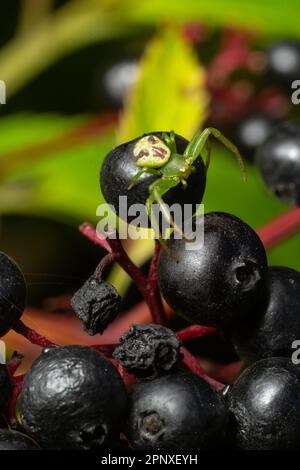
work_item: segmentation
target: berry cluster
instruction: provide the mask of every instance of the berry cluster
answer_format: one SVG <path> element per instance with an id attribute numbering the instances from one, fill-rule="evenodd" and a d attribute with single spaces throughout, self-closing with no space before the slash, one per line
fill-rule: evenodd
<path id="1" fill-rule="evenodd" d="M 168 239 L 159 239 L 147 277 L 129 259 L 117 235 L 105 238 L 97 237 L 96 231 L 88 223 L 81 227 L 83 235 L 108 250 L 95 272 L 75 294 L 71 302 L 75 312 L 89 335 L 101 334 L 120 312 L 121 300 L 115 288 L 103 279 L 103 270 L 116 260 L 131 276 L 149 307 L 154 322 L 143 325 L 132 325 L 117 344 L 86 346 L 71 345 L 63 346 L 56 345 L 29 328 L 20 320 L 25 305 L 26 289 L 24 278 L 16 264 L 5 253 L 0 253 L 0 331 L 3 336 L 10 328 L 44 348 L 25 376 L 14 374 L 22 359 L 15 354 L 7 364 L 0 367 L 0 406 L 13 431 L 0 429 L 0 448 L 12 449 L 97 449 L 105 446 L 155 450 L 214 449 L 224 447 L 244 449 L 300 449 L 300 369 L 291 362 L 291 347 L 294 340 L 300 339 L 300 273 L 286 267 L 269 267 L 264 246 L 258 235 L 244 222 L 231 214 L 213 211 L 193 220 L 204 225 L 204 245 L 192 250 L 186 250 L 186 239 L 178 237 L 177 226 Z M 215 129 L 209 128 L 189 143 L 173 133 L 154 133 L 120 146 L 108 155 L 101 170 L 101 185 L 107 201 L 114 203 L 120 195 L 128 195 L 132 202 L 147 202 L 157 190 L 172 181 L 174 185 L 166 195 L 168 202 L 199 203 L 204 193 L 208 166 L 202 158 L 210 133 L 239 156 L 236 148 Z M 245 368 L 233 385 L 224 384 L 207 375 L 196 358 L 185 347 L 184 342 L 206 334 L 219 334 L 230 338 Z M 296 201 L 300 185 L 289 159 L 292 145 L 300 151 L 295 125 L 289 125 L 260 147 L 258 154 L 262 167 L 267 154 L 283 160 L 274 178 L 284 185 L 284 195 L 288 184 L 293 186 L 292 199 Z M 168 160 L 153 169 L 153 161 L 147 166 L 149 142 L 169 150 Z M 168 327 L 169 317 L 174 312 L 193 324 L 175 333 Z M 143 175 L 136 162 L 136 144 L 143 162 Z M 162 296 L 172 312 L 167 315 Z M 19 413 L 16 418 L 17 400 Z M 179 178 L 178 171 L 185 174 Z"/>

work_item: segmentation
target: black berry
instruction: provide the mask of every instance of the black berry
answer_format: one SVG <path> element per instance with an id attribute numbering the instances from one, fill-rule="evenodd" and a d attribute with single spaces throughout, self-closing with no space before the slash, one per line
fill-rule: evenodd
<path id="1" fill-rule="evenodd" d="M 233 444 L 240 449 L 249 450 L 271 450 L 300 448 L 299 434 L 300 424 L 300 370 L 287 358 L 269 358 L 257 362 L 245 370 L 228 392 L 228 403 L 231 416 L 231 435 Z"/>
<path id="2" fill-rule="evenodd" d="M 241 153 L 243 157 L 247 158 L 249 161 L 253 161 L 255 152 L 258 146 L 262 144 L 267 138 L 276 124 L 276 120 L 273 118 L 265 114 L 255 114 L 249 116 L 240 122 L 236 129 L 234 140 Z"/>
<path id="3" fill-rule="evenodd" d="M 20 398 L 20 416 L 25 430 L 48 448 L 85 449 L 95 448 L 102 445 L 109 433 L 121 426 L 127 406 L 127 399 L 124 384 L 114 366 L 103 356 L 93 349 L 82 346 L 47 347 L 42 354 L 33 364 L 26 376 L 23 389 Z"/>
<path id="4" fill-rule="evenodd" d="M 160 325 L 149 324 L 151 325 L 134 325 L 120 338 L 120 345 L 114 352 L 114 357 L 128 372 L 133 374 L 138 377 L 154 377 L 162 373 L 170 371 L 177 363 L 181 359 L 180 348 L 180 342 L 176 335 L 169 329 Z"/>
<path id="5" fill-rule="evenodd" d="M 76 314 L 83 324 L 85 331 L 90 335 L 94 335 L 98 333 L 102 333 L 112 321 L 116 318 L 120 311 L 121 303 L 121 298 L 115 288 L 107 282 L 92 275 L 77 292 L 76 292 L 71 300 L 71 304 Z"/>
<path id="6" fill-rule="evenodd" d="M 192 373 L 179 371 L 151 380 L 146 380 L 135 383 L 131 393 L 131 402 L 127 427 L 127 436 L 134 449 L 161 450 L 207 449 L 212 447 L 216 448 L 224 436 L 227 420 L 227 412 L 222 398 L 206 381 Z"/>
<path id="7" fill-rule="evenodd" d="M 25 435 L 19 432 L 5 429 L 0 429 L 0 450 L 38 450 L 38 447 L 32 439 Z"/>
<path id="8" fill-rule="evenodd" d="M 258 149 L 256 155 L 256 160 L 263 179 L 270 190 L 281 199 L 296 205 L 300 203 L 300 123 L 296 122 L 286 122 L 274 128 L 267 139 Z"/>
<path id="9" fill-rule="evenodd" d="M 131 141 L 118 146 L 107 155 L 101 167 L 100 178 L 101 189 L 107 203 L 112 204 L 118 213 L 119 206 L 119 196 L 127 196 L 127 206 L 129 207 L 135 204 L 142 204 L 144 205 L 149 195 L 149 187 L 158 177 L 145 173 L 129 191 L 128 188 L 133 178 L 140 169 L 136 164 L 136 161 L 133 155 L 133 150 L 136 143 L 141 137 L 139 137 Z M 177 203 L 183 207 L 184 204 L 190 204 L 195 205 L 201 202 L 204 193 L 206 181 L 206 170 L 202 160 L 199 156 L 195 163 L 196 171 L 191 174 L 188 181 L 188 185 L 185 189 L 180 185 L 168 191 L 164 196 L 165 202 L 170 205 Z M 188 141 L 179 135 L 176 135 L 177 151 L 182 154 L 187 146 Z M 162 139 L 162 132 L 152 132 L 151 135 L 155 135 Z M 128 221 L 130 221 L 138 215 L 128 216 Z M 148 218 L 145 207 L 144 217 L 147 222 Z M 122 218 L 124 215 L 117 213 Z"/>
<path id="10" fill-rule="evenodd" d="M 26 283 L 23 275 L 16 263 L 8 256 L 4 253 L 0 251 L 0 336 L 5 335 L 14 325 L 21 316 L 25 307 L 26 297 Z"/>
<path id="11" fill-rule="evenodd" d="M 205 214 L 198 222 L 204 223 L 204 244 L 195 250 L 187 250 L 186 241 L 181 239 L 176 239 L 172 236 L 167 244 L 176 259 L 171 259 L 165 251 L 161 252 L 158 267 L 158 281 L 163 295 L 173 310 L 194 323 L 219 327 L 226 326 L 239 322 L 252 315 L 263 294 L 264 289 L 267 261 L 264 248 L 258 236 L 248 225 L 238 218 L 229 214 L 216 212 Z"/>
<path id="12" fill-rule="evenodd" d="M 300 43 L 296 41 L 281 41 L 272 45 L 272 46 L 267 53 L 267 63 L 268 73 L 271 79 L 282 84 L 290 89 L 292 81 L 299 79 L 300 73 Z"/>
<path id="13" fill-rule="evenodd" d="M 5 364 L 0 364 L 0 412 L 3 411 L 3 410 L 9 399 L 11 395 L 13 386 L 12 387 L 12 382 L 7 368 Z"/>
<path id="14" fill-rule="evenodd" d="M 234 335 L 233 340 L 238 353 L 247 363 L 262 358 L 276 356 L 286 356 L 291 357 L 292 351 L 291 347 L 294 340 L 300 339 L 300 323 L 299 319 L 300 311 L 300 273 L 292 269 L 284 267 L 270 267 L 268 271 L 266 290 L 266 297 L 256 315 L 253 316 L 250 321 L 240 325 Z"/>

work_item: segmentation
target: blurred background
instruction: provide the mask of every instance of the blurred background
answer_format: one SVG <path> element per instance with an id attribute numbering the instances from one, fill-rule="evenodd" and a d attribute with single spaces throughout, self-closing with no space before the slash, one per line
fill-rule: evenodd
<path id="1" fill-rule="evenodd" d="M 199 128 L 209 125 L 217 126 L 238 145 L 247 162 L 249 181 L 244 185 L 235 159 L 217 145 L 214 149 L 204 201 L 206 212 L 214 210 L 227 211 L 240 217 L 256 229 L 286 210 L 287 206 L 275 198 L 263 185 L 253 162 L 255 149 L 279 121 L 300 116 L 300 107 L 291 103 L 292 80 L 300 79 L 299 0 L 254 0 L 246 2 L 235 0 L 215 0 L 210 2 L 159 0 L 2 0 L 0 8 L 0 79 L 6 83 L 6 104 L 0 104 L 0 247 L 18 262 L 25 274 L 28 284 L 28 309 L 25 315 L 27 322 L 52 339 L 63 342 L 96 341 L 85 337 L 69 308 L 69 297 L 93 271 L 102 255 L 101 250 L 82 238 L 77 227 L 84 221 L 96 223 L 96 208 L 103 200 L 99 187 L 99 170 L 103 159 L 112 147 L 148 131 L 173 129 L 188 139 Z M 130 321 L 146 321 L 148 313 L 143 304 L 136 306 L 139 298 L 124 272 L 115 265 L 108 276 L 124 298 L 124 311 L 130 311 L 102 337 L 102 341 L 111 342 Z M 270 264 L 281 264 L 300 269 L 299 236 L 295 236 L 269 252 Z M 146 268 L 153 248 L 149 241 L 127 242 L 127 250 L 137 264 Z M 28 348 L 18 336 L 9 332 L 8 341 L 15 349 Z"/>

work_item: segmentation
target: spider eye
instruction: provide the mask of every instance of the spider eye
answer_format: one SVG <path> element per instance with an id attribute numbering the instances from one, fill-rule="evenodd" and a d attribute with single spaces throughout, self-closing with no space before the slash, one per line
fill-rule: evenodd
<path id="1" fill-rule="evenodd" d="M 171 150 L 161 139 L 154 135 L 147 135 L 138 140 L 135 145 L 133 151 L 133 155 L 137 166 L 146 167 L 158 168 L 164 165 L 169 159 L 171 155 Z"/>

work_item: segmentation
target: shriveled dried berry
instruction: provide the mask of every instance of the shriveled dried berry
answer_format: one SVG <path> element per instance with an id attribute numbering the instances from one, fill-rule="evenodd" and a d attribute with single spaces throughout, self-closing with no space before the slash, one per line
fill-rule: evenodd
<path id="1" fill-rule="evenodd" d="M 120 310 L 121 302 L 121 298 L 115 288 L 107 282 L 93 275 L 88 279 L 80 289 L 76 292 L 71 300 L 71 304 L 76 314 L 83 324 L 85 331 L 90 335 L 94 335 L 98 333 L 102 333 L 107 327 L 116 317 Z"/>
<path id="2" fill-rule="evenodd" d="M 180 341 L 174 333 L 169 329 L 160 325 L 150 324 L 145 325 L 132 325 L 128 331 L 121 337 L 120 344 L 114 352 L 114 358 L 125 368 L 128 373 L 131 373 L 138 377 L 155 377 L 161 373 L 167 372 L 171 370 L 181 358 L 180 347 Z"/>

